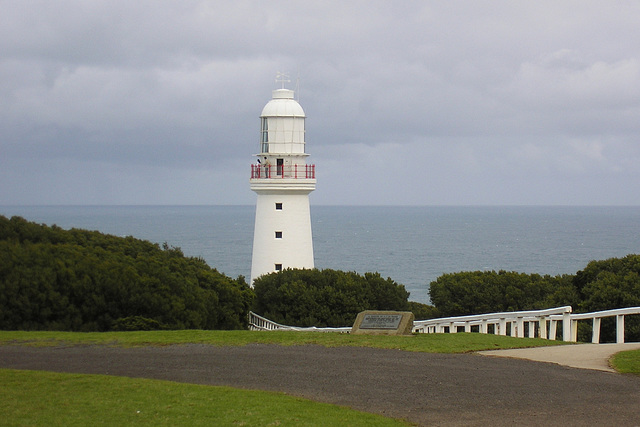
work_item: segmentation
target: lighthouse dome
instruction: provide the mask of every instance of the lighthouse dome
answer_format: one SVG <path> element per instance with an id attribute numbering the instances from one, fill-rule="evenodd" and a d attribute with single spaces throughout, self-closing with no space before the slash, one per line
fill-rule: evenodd
<path id="1" fill-rule="evenodd" d="M 294 91 L 287 89 L 277 89 L 272 91 L 272 100 L 268 102 L 262 110 L 261 117 L 305 117 L 304 111 L 298 102 L 294 98 Z"/>

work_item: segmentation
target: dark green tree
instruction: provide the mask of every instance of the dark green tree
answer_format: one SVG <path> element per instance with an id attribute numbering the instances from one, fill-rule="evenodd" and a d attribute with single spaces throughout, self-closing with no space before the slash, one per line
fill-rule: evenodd
<path id="1" fill-rule="evenodd" d="M 217 272 L 199 258 L 185 257 L 180 249 L 166 244 L 162 246 L 130 237 L 122 238 L 91 231 L 74 229 L 67 231 L 55 226 L 50 227 L 29 222 L 19 217 L 9 219 L 0 216 L 0 329 L 100 331 L 153 325 L 170 329 L 238 329 L 246 326 L 246 315 L 253 302 L 254 294 L 242 277 L 234 280 Z"/>
<path id="2" fill-rule="evenodd" d="M 445 274 L 430 284 L 429 294 L 431 301 L 442 316 L 454 316 L 509 311 L 527 310 L 547 308 L 556 305 L 569 305 L 577 303 L 577 295 L 569 276 L 553 276 L 502 271 L 477 271 Z"/>
<path id="3" fill-rule="evenodd" d="M 283 271 L 262 276 L 254 281 L 256 300 L 254 311 L 276 322 L 292 326 L 327 326 L 336 327 L 352 325 L 358 313 L 365 310 L 408 310 L 408 294 L 403 285 L 398 284 L 389 278 L 384 279 L 377 273 L 368 273 L 361 275 L 354 272 L 346 272 L 328 269 L 323 270 L 313 269 L 287 269 Z"/>
<path id="4" fill-rule="evenodd" d="M 439 312 L 434 306 L 426 304 L 413 301 L 409 301 L 409 309 L 414 315 L 416 320 L 425 320 L 435 318 L 442 317 Z"/>
<path id="5" fill-rule="evenodd" d="M 590 262 L 585 269 L 580 271 L 575 275 L 573 283 L 580 294 L 581 300 L 577 307 L 579 312 L 589 312 L 636 306 L 640 306 L 640 255 L 628 255 L 624 257 Z M 640 315 L 625 317 L 625 337 L 627 341 L 640 341 Z M 606 318 L 602 320 L 600 337 L 602 342 L 615 342 L 615 318 Z M 591 332 L 591 325 L 581 325 L 582 332 Z"/>

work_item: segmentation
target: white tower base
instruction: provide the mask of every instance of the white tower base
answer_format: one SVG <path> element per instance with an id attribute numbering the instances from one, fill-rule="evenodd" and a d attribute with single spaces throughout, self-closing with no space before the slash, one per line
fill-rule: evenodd
<path id="1" fill-rule="evenodd" d="M 269 180 L 251 180 L 251 189 L 257 193 L 257 197 L 251 275 L 251 284 L 259 276 L 289 268 L 314 268 L 314 261 L 309 202 L 309 193 L 315 189 L 315 179 L 293 180 L 285 179 Z"/>

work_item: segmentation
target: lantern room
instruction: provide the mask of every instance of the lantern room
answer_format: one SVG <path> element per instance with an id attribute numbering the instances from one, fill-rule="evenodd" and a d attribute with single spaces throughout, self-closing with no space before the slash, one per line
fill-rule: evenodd
<path id="1" fill-rule="evenodd" d="M 271 153 L 272 154 L 305 154 L 305 114 L 301 106 L 294 98 L 294 91 L 287 89 L 277 89 L 272 91 L 272 100 L 267 103 L 263 109 L 260 118 L 261 127 L 260 150 L 261 154 Z"/>

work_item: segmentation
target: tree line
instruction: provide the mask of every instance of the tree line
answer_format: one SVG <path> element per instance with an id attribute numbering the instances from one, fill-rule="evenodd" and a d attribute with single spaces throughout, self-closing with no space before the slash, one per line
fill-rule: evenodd
<path id="1" fill-rule="evenodd" d="M 242 277 L 234 280 L 209 267 L 201 258 L 185 257 L 180 249 L 129 237 L 124 238 L 78 229 L 64 230 L 59 227 L 35 224 L 18 217 L 8 218 L 0 216 L 0 329 L 92 331 L 139 329 L 236 329 L 247 327 L 246 315 L 253 302 L 254 294 Z"/>

